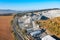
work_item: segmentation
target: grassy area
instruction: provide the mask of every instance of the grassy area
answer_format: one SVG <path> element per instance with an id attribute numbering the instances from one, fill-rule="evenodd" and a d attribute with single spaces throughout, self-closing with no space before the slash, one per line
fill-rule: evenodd
<path id="1" fill-rule="evenodd" d="M 60 17 L 55 17 L 57 18 L 45 20 L 36 21 L 36 23 L 40 25 L 40 28 L 45 28 L 46 29 L 52 34 L 60 38 Z"/>

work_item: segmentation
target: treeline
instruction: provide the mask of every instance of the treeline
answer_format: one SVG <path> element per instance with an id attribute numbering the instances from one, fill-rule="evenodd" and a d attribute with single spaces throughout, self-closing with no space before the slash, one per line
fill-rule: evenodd
<path id="1" fill-rule="evenodd" d="M 0 16 L 9 16 L 13 15 L 13 13 L 10 13 L 6 14 L 0 14 Z"/>

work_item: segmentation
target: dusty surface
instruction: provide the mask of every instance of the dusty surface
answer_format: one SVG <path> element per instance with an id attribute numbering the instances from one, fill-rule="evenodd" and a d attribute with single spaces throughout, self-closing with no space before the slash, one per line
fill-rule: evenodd
<path id="1" fill-rule="evenodd" d="M 11 31 L 12 31 L 11 28 L 10 20 L 11 21 L 13 17 L 13 16 L 0 16 L 0 40 L 14 40 L 14 37 Z"/>

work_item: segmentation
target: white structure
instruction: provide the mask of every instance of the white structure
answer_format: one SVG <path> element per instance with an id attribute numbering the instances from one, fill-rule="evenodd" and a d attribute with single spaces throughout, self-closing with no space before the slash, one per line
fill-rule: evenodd
<path id="1" fill-rule="evenodd" d="M 46 36 L 41 39 L 44 40 L 57 40 L 55 39 L 49 35 Z"/>
<path id="2" fill-rule="evenodd" d="M 32 32 L 29 34 L 32 36 L 38 35 L 42 32 L 39 30 Z"/>

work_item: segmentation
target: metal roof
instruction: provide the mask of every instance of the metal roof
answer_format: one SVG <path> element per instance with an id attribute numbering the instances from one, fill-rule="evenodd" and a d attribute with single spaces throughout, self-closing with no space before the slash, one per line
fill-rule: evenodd
<path id="1" fill-rule="evenodd" d="M 49 35 L 46 36 L 41 39 L 44 40 L 57 40 L 55 39 Z"/>

